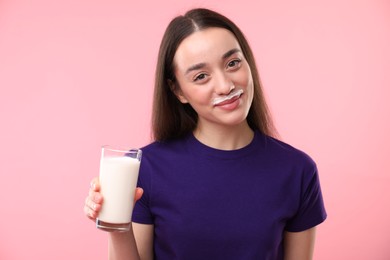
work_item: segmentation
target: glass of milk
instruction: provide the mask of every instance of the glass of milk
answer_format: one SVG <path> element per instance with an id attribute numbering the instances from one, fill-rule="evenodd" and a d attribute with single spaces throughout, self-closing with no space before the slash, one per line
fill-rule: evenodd
<path id="1" fill-rule="evenodd" d="M 128 231 L 130 228 L 132 211 L 133 211 L 135 191 L 137 183 L 140 164 L 141 163 L 142 151 L 139 149 L 133 149 L 129 150 L 123 149 L 118 149 L 108 146 L 103 146 L 101 154 L 99 179 L 101 188 L 100 191 L 103 197 L 102 207 L 96 220 L 96 227 L 103 230 L 111 232 L 114 231 Z"/>

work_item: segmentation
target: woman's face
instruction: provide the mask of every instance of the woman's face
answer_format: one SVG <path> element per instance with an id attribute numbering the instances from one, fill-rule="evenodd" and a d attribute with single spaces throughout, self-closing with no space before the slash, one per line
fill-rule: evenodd
<path id="1" fill-rule="evenodd" d="M 203 127 L 212 125 L 223 126 L 228 126 L 237 125 L 245 122 L 253 99 L 253 81 L 250 68 L 235 37 L 230 31 L 220 28 L 209 28 L 194 33 L 185 39 L 179 46 L 175 54 L 174 61 L 175 76 L 178 84 L 174 87 L 176 95 L 182 103 L 189 103 L 198 114 L 198 127 Z"/>

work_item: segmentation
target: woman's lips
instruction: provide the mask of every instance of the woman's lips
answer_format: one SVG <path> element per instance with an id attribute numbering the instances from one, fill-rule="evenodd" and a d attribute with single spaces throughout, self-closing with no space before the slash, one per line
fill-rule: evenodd
<path id="1" fill-rule="evenodd" d="M 238 99 L 239 99 L 241 95 L 242 95 L 244 91 L 242 89 L 238 89 L 240 90 L 235 91 L 224 97 L 219 97 L 214 99 L 212 103 L 213 103 L 214 106 L 219 106 L 228 104 L 232 103 Z"/>
<path id="2" fill-rule="evenodd" d="M 233 103 L 234 102 L 239 99 L 241 95 L 237 96 L 236 96 L 230 99 L 228 99 L 222 102 L 215 104 L 215 106 L 222 106 Z"/>

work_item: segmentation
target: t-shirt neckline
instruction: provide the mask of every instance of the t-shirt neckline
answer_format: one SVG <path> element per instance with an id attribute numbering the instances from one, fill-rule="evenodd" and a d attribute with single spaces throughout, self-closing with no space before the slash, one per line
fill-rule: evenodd
<path id="1" fill-rule="evenodd" d="M 223 150 L 214 148 L 206 145 L 201 142 L 191 133 L 187 138 L 187 143 L 189 151 L 195 156 L 203 156 L 215 158 L 226 159 L 234 159 L 247 156 L 254 152 L 262 146 L 261 144 L 264 143 L 264 136 L 258 131 L 254 131 L 254 136 L 251 142 L 247 145 L 241 148 L 233 150 Z"/>

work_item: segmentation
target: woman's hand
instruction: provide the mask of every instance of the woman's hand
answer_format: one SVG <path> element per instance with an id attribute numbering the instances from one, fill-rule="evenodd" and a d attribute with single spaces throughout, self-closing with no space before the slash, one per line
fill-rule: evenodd
<path id="1" fill-rule="evenodd" d="M 91 182 L 89 192 L 87 197 L 85 201 L 84 210 L 85 215 L 90 219 L 94 221 L 95 221 L 102 206 L 103 201 L 103 197 L 100 192 L 100 186 L 98 177 L 95 177 Z"/>
<path id="2" fill-rule="evenodd" d="M 100 185 L 98 177 L 95 177 L 91 182 L 91 183 L 88 195 L 85 201 L 84 210 L 85 215 L 90 219 L 94 221 L 95 221 L 101 209 L 103 201 L 103 197 L 101 193 L 100 192 Z M 135 194 L 134 201 L 135 202 L 141 198 L 143 193 L 143 189 L 141 188 L 136 188 Z"/>

